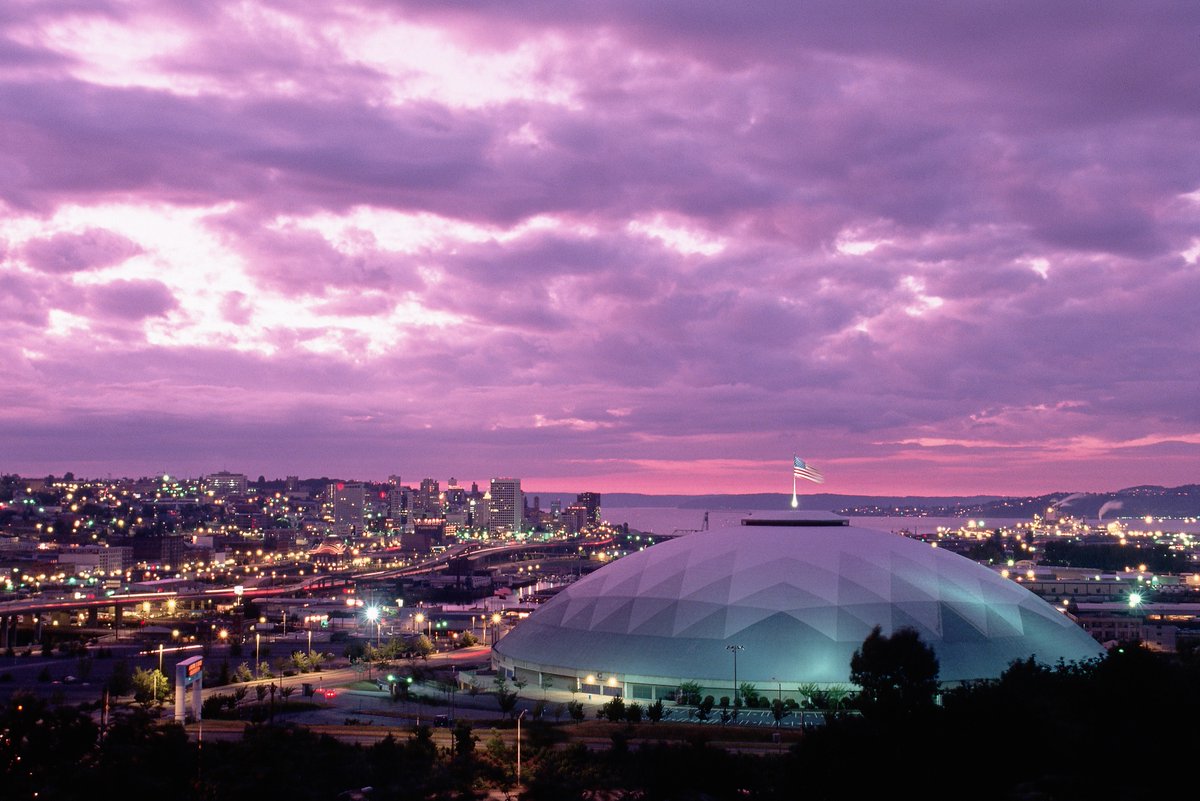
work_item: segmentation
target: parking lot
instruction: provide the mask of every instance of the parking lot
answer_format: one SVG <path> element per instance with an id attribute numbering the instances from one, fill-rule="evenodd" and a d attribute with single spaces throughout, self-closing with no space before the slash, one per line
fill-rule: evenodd
<path id="1" fill-rule="evenodd" d="M 663 721 L 682 722 L 707 725 L 727 726 L 732 725 L 771 728 L 778 727 L 788 729 L 814 729 L 826 725 L 827 721 L 825 713 L 814 711 L 791 710 L 777 723 L 771 710 L 763 709 L 739 709 L 735 716 L 731 710 L 729 720 L 722 722 L 721 708 L 714 708 L 706 720 L 700 720 L 694 708 L 668 707 L 664 710 Z"/>

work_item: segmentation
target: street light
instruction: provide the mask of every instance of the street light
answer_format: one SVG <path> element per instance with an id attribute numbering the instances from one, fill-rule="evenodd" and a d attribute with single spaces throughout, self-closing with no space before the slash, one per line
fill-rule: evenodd
<path id="1" fill-rule="evenodd" d="M 372 606 L 366 610 L 365 615 L 368 622 L 375 622 L 377 629 L 377 636 L 376 647 L 380 648 L 380 630 L 381 624 L 380 615 L 380 611 L 378 607 Z"/>
<path id="2" fill-rule="evenodd" d="M 414 632 L 419 632 L 419 630 L 424 623 L 425 619 L 425 614 L 418 612 L 413 619 L 415 624 Z"/>
<path id="3" fill-rule="evenodd" d="M 516 759 L 516 784 L 519 789 L 521 779 L 521 721 L 527 710 L 523 709 L 517 717 Z"/>
<path id="4" fill-rule="evenodd" d="M 492 614 L 491 618 L 492 628 L 492 633 L 491 644 L 494 646 L 498 638 L 498 627 L 501 620 L 501 615 L 497 612 Z"/>
<path id="5" fill-rule="evenodd" d="M 255 672 L 256 679 L 260 674 L 260 634 L 256 629 L 255 638 L 256 642 L 255 651 L 256 655 Z"/>
<path id="6" fill-rule="evenodd" d="M 738 698 L 737 665 L 737 658 L 738 652 L 744 650 L 744 646 L 736 644 L 726 645 L 726 649 L 732 653 L 733 657 L 733 685 L 734 687 L 733 694 L 734 716 L 736 717 L 739 705 Z"/>

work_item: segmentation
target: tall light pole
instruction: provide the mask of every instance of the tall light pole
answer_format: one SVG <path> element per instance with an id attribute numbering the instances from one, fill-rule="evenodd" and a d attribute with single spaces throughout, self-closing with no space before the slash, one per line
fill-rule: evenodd
<path id="1" fill-rule="evenodd" d="M 367 609 L 365 614 L 368 621 L 376 623 L 377 633 L 376 647 L 380 648 L 380 630 L 381 626 L 380 611 L 378 607 L 372 606 Z"/>
<path id="2" fill-rule="evenodd" d="M 255 634 L 256 646 L 255 651 L 256 655 L 255 674 L 256 679 L 260 676 L 260 633 L 256 630 Z"/>
<path id="3" fill-rule="evenodd" d="M 521 780 L 521 721 L 527 710 L 523 709 L 517 717 L 516 759 L 516 784 L 519 788 Z"/>
<path id="4" fill-rule="evenodd" d="M 737 663 L 737 658 L 738 652 L 744 650 L 744 646 L 736 644 L 726 645 L 726 649 L 732 653 L 733 657 L 733 677 L 734 693 L 733 697 L 734 715 L 736 717 L 739 705 L 738 700 Z"/>
<path id="5" fill-rule="evenodd" d="M 491 645 L 494 646 L 498 638 L 498 629 L 501 619 L 501 615 L 497 612 L 491 615 L 492 630 Z"/>

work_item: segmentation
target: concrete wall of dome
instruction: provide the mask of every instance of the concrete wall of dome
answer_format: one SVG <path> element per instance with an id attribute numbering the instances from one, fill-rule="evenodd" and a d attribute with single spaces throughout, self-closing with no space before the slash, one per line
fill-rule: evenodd
<path id="1" fill-rule="evenodd" d="M 1024 588 L 959 555 L 899 535 L 850 525 L 843 517 L 812 512 L 776 514 L 749 519 L 750 524 L 700 532 L 664 542 L 625 557 L 570 586 L 515 627 L 494 649 L 497 667 L 536 686 L 540 676 L 551 675 L 558 690 L 572 680 L 608 694 L 657 699 L 686 680 L 728 692 L 732 685 L 733 653 L 728 647 L 737 645 L 737 682 L 754 682 L 763 693 L 781 684 L 847 685 L 851 656 L 876 624 L 886 633 L 910 626 L 937 652 L 942 682 L 995 678 L 1014 660 L 1032 657 L 1047 663 L 1098 658 L 1104 651 L 1074 621 Z"/>

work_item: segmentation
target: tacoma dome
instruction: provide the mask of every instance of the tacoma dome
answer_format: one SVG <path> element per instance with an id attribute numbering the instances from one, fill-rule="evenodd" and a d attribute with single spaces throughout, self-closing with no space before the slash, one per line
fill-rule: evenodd
<path id="1" fill-rule="evenodd" d="M 710 694 L 728 693 L 734 686 L 735 659 L 738 684 L 750 681 L 762 691 L 796 689 L 798 684 L 849 685 L 850 657 L 877 624 L 885 634 L 910 626 L 937 652 L 942 683 L 996 678 L 1015 660 L 1033 657 L 1045 663 L 1082 661 L 1104 655 L 1100 646 L 1062 612 L 1019 585 L 960 555 L 900 535 L 849 525 L 848 519 L 822 512 L 780 512 L 745 518 L 741 525 L 687 534 L 626 556 L 567 587 L 502 638 L 493 649 L 496 667 L 511 678 L 563 690 L 647 700 L 672 697 L 682 682 L 697 682 Z"/>

